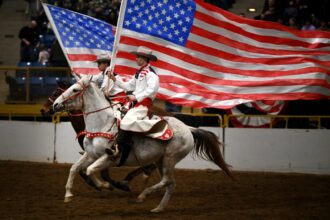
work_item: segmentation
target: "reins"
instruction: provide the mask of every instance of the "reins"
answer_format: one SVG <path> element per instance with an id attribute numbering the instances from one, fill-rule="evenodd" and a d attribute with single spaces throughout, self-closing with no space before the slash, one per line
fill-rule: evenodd
<path id="1" fill-rule="evenodd" d="M 74 117 L 79 116 L 86 116 L 90 114 L 102 111 L 106 109 L 111 108 L 115 105 L 117 105 L 117 102 L 116 104 L 112 104 L 103 108 L 88 112 L 85 112 L 74 114 L 69 113 L 69 115 Z"/>
<path id="2" fill-rule="evenodd" d="M 64 103 L 77 97 L 80 96 L 83 103 L 83 98 L 82 98 L 84 93 L 87 89 L 90 84 L 92 77 L 87 85 L 85 85 L 79 82 L 75 82 L 80 85 L 82 89 L 81 91 L 77 93 L 67 97 L 64 97 L 62 93 L 61 95 L 63 100 L 63 104 Z M 90 114 L 99 112 L 112 107 L 118 103 L 114 103 L 116 104 L 110 104 L 110 105 L 103 108 L 88 112 L 84 112 L 75 114 L 71 114 L 69 111 L 69 115 L 75 117 L 82 116 L 86 116 Z M 120 97 L 115 97 L 118 98 L 123 98 L 128 96 L 122 96 Z"/>

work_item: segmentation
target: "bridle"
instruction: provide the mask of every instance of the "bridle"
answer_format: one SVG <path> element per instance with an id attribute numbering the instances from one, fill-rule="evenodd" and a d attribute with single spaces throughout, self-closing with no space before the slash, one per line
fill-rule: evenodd
<path id="1" fill-rule="evenodd" d="M 56 98 L 62 94 L 62 93 L 66 91 L 67 90 L 59 86 L 54 92 L 51 97 L 48 98 L 48 99 L 52 105 L 54 103 Z M 62 92 L 57 96 L 57 93 L 60 93 L 58 91 Z"/>
<path id="2" fill-rule="evenodd" d="M 64 103 L 74 99 L 77 97 L 78 97 L 81 99 L 82 105 L 84 105 L 84 101 L 83 96 L 85 92 L 91 83 L 92 78 L 91 77 L 89 81 L 86 85 L 82 83 L 79 81 L 76 82 L 76 84 L 80 85 L 81 89 L 80 91 L 70 96 L 66 97 L 63 96 L 63 92 L 61 95 L 62 99 L 63 99 L 62 103 Z M 77 113 L 75 114 L 70 113 L 70 116 L 86 116 L 90 114 L 102 111 L 106 109 L 111 108 L 118 104 L 114 103 L 116 104 L 110 104 L 110 105 L 100 109 L 95 110 L 88 112 Z"/>
<path id="3" fill-rule="evenodd" d="M 79 81 L 76 82 L 76 84 L 78 84 L 81 88 L 82 89 L 78 92 L 70 96 L 66 97 L 63 96 L 63 92 L 60 96 L 61 96 L 63 100 L 62 102 L 63 104 L 67 102 L 76 98 L 77 97 L 81 98 L 82 104 L 83 102 L 83 95 L 87 89 L 90 84 L 92 78 L 90 78 L 89 83 L 86 85 L 85 85 Z"/>

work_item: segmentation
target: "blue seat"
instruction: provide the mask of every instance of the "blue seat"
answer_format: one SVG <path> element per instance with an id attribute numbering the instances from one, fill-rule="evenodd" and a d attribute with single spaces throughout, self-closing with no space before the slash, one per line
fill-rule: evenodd
<path id="1" fill-rule="evenodd" d="M 60 82 L 61 78 L 59 77 L 45 77 L 44 80 L 45 85 L 57 85 L 58 83 L 59 80 Z"/>
<path id="2" fill-rule="evenodd" d="M 18 62 L 17 65 L 19 67 L 28 67 L 32 66 L 32 62 Z M 26 71 L 24 70 L 17 70 L 16 73 L 16 77 L 26 77 Z"/>
<path id="3" fill-rule="evenodd" d="M 25 85 L 26 81 L 26 78 L 24 77 L 16 77 L 15 80 L 17 85 Z"/>
<path id="4" fill-rule="evenodd" d="M 31 66 L 36 67 L 45 67 L 47 66 L 39 62 L 31 62 Z"/>
<path id="5" fill-rule="evenodd" d="M 29 81 L 30 79 L 30 85 L 43 85 L 43 77 L 30 77 Z"/>
<path id="6" fill-rule="evenodd" d="M 34 62 L 18 62 L 17 66 L 21 67 L 25 67 L 32 66 L 32 63 Z"/>
<path id="7" fill-rule="evenodd" d="M 30 77 L 44 77 L 46 74 L 46 69 L 39 69 L 37 70 L 31 70 L 30 73 Z M 41 63 L 37 62 L 32 62 L 31 65 L 33 67 L 47 67 Z"/>

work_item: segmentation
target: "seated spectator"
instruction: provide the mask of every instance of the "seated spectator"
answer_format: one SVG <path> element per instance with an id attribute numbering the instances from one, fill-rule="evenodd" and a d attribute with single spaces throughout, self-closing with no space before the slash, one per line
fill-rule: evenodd
<path id="1" fill-rule="evenodd" d="M 279 19 L 280 18 L 276 11 L 276 10 L 275 6 L 270 6 L 268 10 L 266 11 L 264 12 L 266 13 L 261 14 L 260 18 L 262 19 L 260 20 L 270 21 L 277 22 Z"/>
<path id="2" fill-rule="evenodd" d="M 299 25 L 296 23 L 296 19 L 292 17 L 291 17 L 288 22 L 288 26 L 292 28 L 299 29 L 300 29 Z"/>
<path id="3" fill-rule="evenodd" d="M 294 18 L 297 17 L 298 13 L 298 9 L 293 0 L 292 0 L 288 3 L 290 4 L 284 9 L 284 17 L 287 22 L 290 18 Z"/>
<path id="4" fill-rule="evenodd" d="M 37 60 L 37 56 L 36 58 L 34 51 L 35 53 L 36 46 L 39 40 L 39 34 L 37 30 L 37 23 L 35 20 L 31 20 L 28 25 L 21 28 L 19 32 L 19 37 L 21 41 L 20 46 L 20 61 L 23 62 L 28 62 L 28 61 L 32 62 Z"/>
<path id="5" fill-rule="evenodd" d="M 310 19 L 306 19 L 306 20 L 304 24 L 301 29 L 302 30 L 316 30 L 316 28 L 312 23 Z"/>
<path id="6" fill-rule="evenodd" d="M 329 27 L 326 21 L 322 20 L 320 23 L 320 28 L 319 26 L 318 30 L 325 31 L 330 31 Z"/>
<path id="7" fill-rule="evenodd" d="M 49 60 L 50 56 L 49 51 L 48 51 L 46 46 L 44 44 L 40 44 L 39 47 L 39 53 L 38 62 L 43 65 L 48 65 Z"/>
<path id="8" fill-rule="evenodd" d="M 87 14 L 88 10 L 88 6 L 89 0 L 79 0 L 77 3 L 76 7 L 76 11 L 83 14 Z"/>

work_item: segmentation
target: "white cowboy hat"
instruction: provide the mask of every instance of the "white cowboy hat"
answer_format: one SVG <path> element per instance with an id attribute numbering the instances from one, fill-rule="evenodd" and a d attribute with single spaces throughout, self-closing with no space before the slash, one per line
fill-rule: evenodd
<path id="1" fill-rule="evenodd" d="M 157 61 L 157 57 L 154 55 L 153 55 L 151 50 L 145 47 L 141 46 L 140 45 L 137 49 L 137 51 L 132 51 L 131 53 L 137 56 L 142 56 L 147 58 L 151 60 L 152 61 Z"/>
<path id="2" fill-rule="evenodd" d="M 105 62 L 111 62 L 111 59 L 109 55 L 105 54 L 102 54 L 98 55 L 96 60 L 92 62 L 98 62 L 96 63 Z"/>

